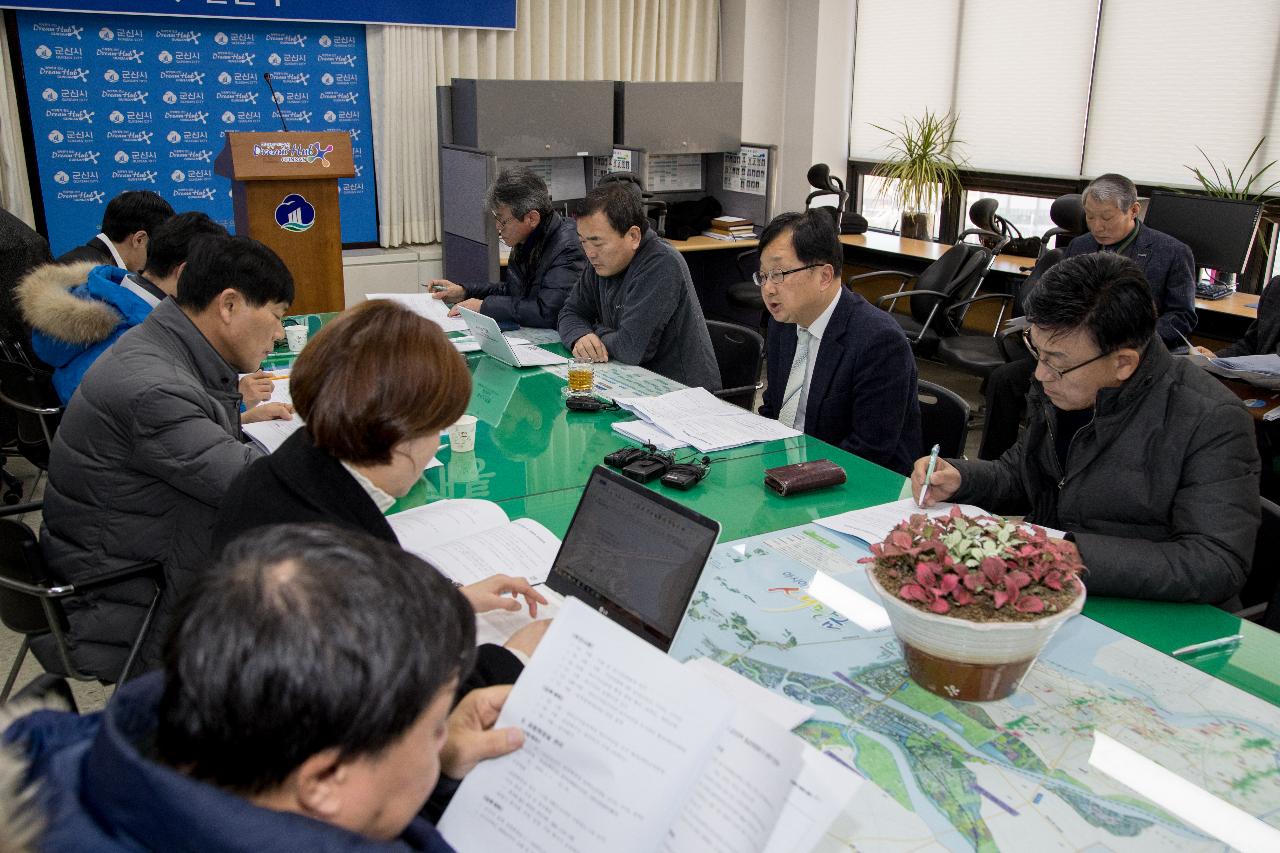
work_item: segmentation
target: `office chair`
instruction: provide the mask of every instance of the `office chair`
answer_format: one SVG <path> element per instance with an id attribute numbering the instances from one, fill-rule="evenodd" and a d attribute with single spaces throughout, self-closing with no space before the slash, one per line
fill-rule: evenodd
<path id="1" fill-rule="evenodd" d="M 649 220 L 659 237 L 665 236 L 665 218 L 667 210 L 666 202 L 655 198 L 654 194 L 645 190 L 642 181 L 639 176 L 631 172 L 615 172 L 601 176 L 597 182 L 598 186 L 613 182 L 624 183 L 636 192 L 645 210 L 645 215 Z"/>
<path id="2" fill-rule="evenodd" d="M 918 398 L 921 420 L 921 431 L 922 443 L 919 456 L 929 455 L 935 443 L 940 446 L 940 456 L 950 458 L 963 458 L 967 438 L 970 407 L 962 397 L 949 389 L 926 380 L 918 380 Z"/>
<path id="3" fill-rule="evenodd" d="M 151 563 L 128 567 L 83 582 L 71 583 L 50 582 L 37 538 L 27 525 L 12 518 L 0 518 L 0 623 L 10 630 L 23 635 L 23 640 L 0 695 L 0 703 L 6 701 L 29 648 L 38 643 L 36 652 L 47 671 L 76 680 L 91 681 L 97 677 L 82 673 L 71 663 L 66 634 L 68 624 L 60 602 L 90 590 L 129 579 L 144 577 L 152 580 L 155 590 L 117 683 L 127 681 L 149 629 L 164 587 L 162 570 L 158 564 Z M 42 509 L 42 503 L 32 503 L 4 509 L 3 515 L 15 515 Z M 51 643 L 56 656 L 45 653 Z"/>
<path id="4" fill-rule="evenodd" d="M 1022 300 L 1027 288 L 1063 257 L 1064 249 L 1052 249 L 1040 256 L 1027 279 L 1017 284 L 1013 293 L 987 293 L 954 303 L 950 310 L 961 310 L 979 302 L 1000 301 L 1001 305 L 991 332 L 978 334 L 962 330 L 959 334 L 940 339 L 935 355 L 942 362 L 984 379 L 1003 363 L 1030 356 L 1022 344 L 1020 335 L 1021 325 L 1012 330 L 1002 328 L 1007 310 L 1010 319 L 1023 316 Z"/>
<path id="5" fill-rule="evenodd" d="M 40 470 L 32 489 L 33 493 L 47 470 L 53 436 L 60 421 L 64 408 L 52 385 L 51 374 L 23 362 L 0 358 L 0 402 L 16 419 L 16 451 Z"/>
<path id="6" fill-rule="evenodd" d="M 1088 228 L 1084 213 L 1082 194 L 1074 193 L 1058 197 L 1052 204 L 1050 210 L 1050 217 L 1056 226 L 1049 229 L 1041 236 L 1042 247 L 1041 254 L 1049 250 L 1050 239 L 1054 240 L 1055 248 L 1064 249 L 1071 240 L 1087 232 Z"/>
<path id="7" fill-rule="evenodd" d="M 845 191 L 843 181 L 830 173 L 830 167 L 824 163 L 818 163 L 811 166 L 806 174 L 809 185 L 815 190 L 807 195 L 804 206 L 807 210 L 814 200 L 826 196 L 833 195 L 837 196 L 837 205 L 833 207 L 835 221 L 838 228 L 850 194 Z M 823 207 L 832 207 L 827 204 Z"/>
<path id="8" fill-rule="evenodd" d="M 764 355 L 764 338 L 754 330 L 737 324 L 707 319 L 706 323 L 722 379 L 722 391 L 715 392 L 715 396 L 753 412 L 755 395 L 763 386 L 760 376 Z"/>
<path id="9" fill-rule="evenodd" d="M 845 283 L 851 287 L 860 280 L 887 276 L 900 278 L 903 285 L 914 280 L 913 287 L 879 297 L 877 305 L 888 310 L 903 329 L 916 355 L 930 358 L 936 353 L 941 339 L 958 335 L 968 303 L 952 311 L 963 300 L 968 300 L 976 294 L 1000 249 L 1008 239 L 980 229 L 968 229 L 960 234 L 957 242 L 921 273 L 917 275 L 897 271 L 885 270 L 854 276 Z M 976 243 L 965 242 L 967 237 L 992 236 L 998 238 L 994 250 Z M 910 307 L 910 316 L 892 312 L 898 299 L 906 299 Z"/>

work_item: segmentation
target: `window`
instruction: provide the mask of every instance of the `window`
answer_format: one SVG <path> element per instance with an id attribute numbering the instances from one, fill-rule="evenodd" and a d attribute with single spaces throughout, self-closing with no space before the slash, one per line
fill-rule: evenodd
<path id="1" fill-rule="evenodd" d="M 901 210 L 892 198 L 892 185 L 897 182 L 871 175 L 862 175 L 859 194 L 860 212 L 868 221 L 869 228 L 898 233 L 900 226 Z M 933 211 L 930 237 L 937 240 L 941 219 L 941 192 L 935 196 L 938 200 L 938 206 Z"/>
<path id="2" fill-rule="evenodd" d="M 998 203 L 995 213 L 1007 220 L 1025 237 L 1033 237 L 1041 235 L 1054 226 L 1049 214 L 1054 198 L 970 190 L 964 192 L 964 202 L 962 230 L 975 227 L 967 212 L 978 199 L 989 198 L 995 199 Z"/>

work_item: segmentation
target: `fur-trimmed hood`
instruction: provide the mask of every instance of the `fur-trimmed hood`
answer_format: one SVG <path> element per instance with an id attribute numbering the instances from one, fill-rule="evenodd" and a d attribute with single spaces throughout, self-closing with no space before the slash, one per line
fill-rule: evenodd
<path id="1" fill-rule="evenodd" d="M 31 761 L 21 744 L 0 744 L 0 853 L 24 853 L 36 850 L 39 837 L 45 825 L 45 817 L 36 801 L 37 788 L 27 781 Z M 4 733 L 14 721 L 39 710 L 65 710 L 65 706 L 54 696 L 41 699 L 19 699 L 0 706 L 0 733 Z"/>
<path id="2" fill-rule="evenodd" d="M 74 288 L 88 284 L 92 278 L 102 279 L 101 284 L 119 285 L 126 272 L 116 267 L 97 266 L 89 261 L 64 265 L 49 264 L 36 268 L 22 279 L 16 289 L 16 298 L 25 320 L 33 329 L 64 342 L 82 345 L 92 345 L 108 338 L 122 319 L 122 313 L 111 304 L 82 291 L 72 292 Z"/>

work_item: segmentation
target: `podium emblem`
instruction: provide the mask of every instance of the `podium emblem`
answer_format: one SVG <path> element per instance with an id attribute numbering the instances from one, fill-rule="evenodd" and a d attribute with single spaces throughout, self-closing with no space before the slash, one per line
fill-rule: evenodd
<path id="1" fill-rule="evenodd" d="M 275 221 L 284 230 L 297 233 L 309 230 L 315 223 L 315 207 L 299 194 L 294 193 L 286 196 L 275 210 Z"/>

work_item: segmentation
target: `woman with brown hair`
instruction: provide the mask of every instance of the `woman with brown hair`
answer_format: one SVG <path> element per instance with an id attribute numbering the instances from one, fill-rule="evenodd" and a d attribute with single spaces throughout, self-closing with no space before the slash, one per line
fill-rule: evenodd
<path id="1" fill-rule="evenodd" d="M 399 542 L 382 513 L 413 487 L 438 449 L 440 431 L 464 414 L 471 392 L 470 375 L 465 361 L 436 324 L 393 302 L 373 299 L 350 310 L 322 329 L 305 347 L 290 372 L 290 390 L 296 412 L 305 423 L 272 454 L 253 463 L 236 479 L 223 501 L 213 535 L 215 552 L 244 531 L 267 525 L 295 522 L 327 522 L 359 530 L 393 543 Z M 478 613 L 494 609 L 518 610 L 523 595 L 533 616 L 545 599 L 522 578 L 497 575 L 461 589 Z M 513 655 L 485 653 L 483 646 L 479 666 L 486 684 L 514 680 L 520 669 Z M 530 651 L 538 636 L 512 638 L 519 651 Z"/>

